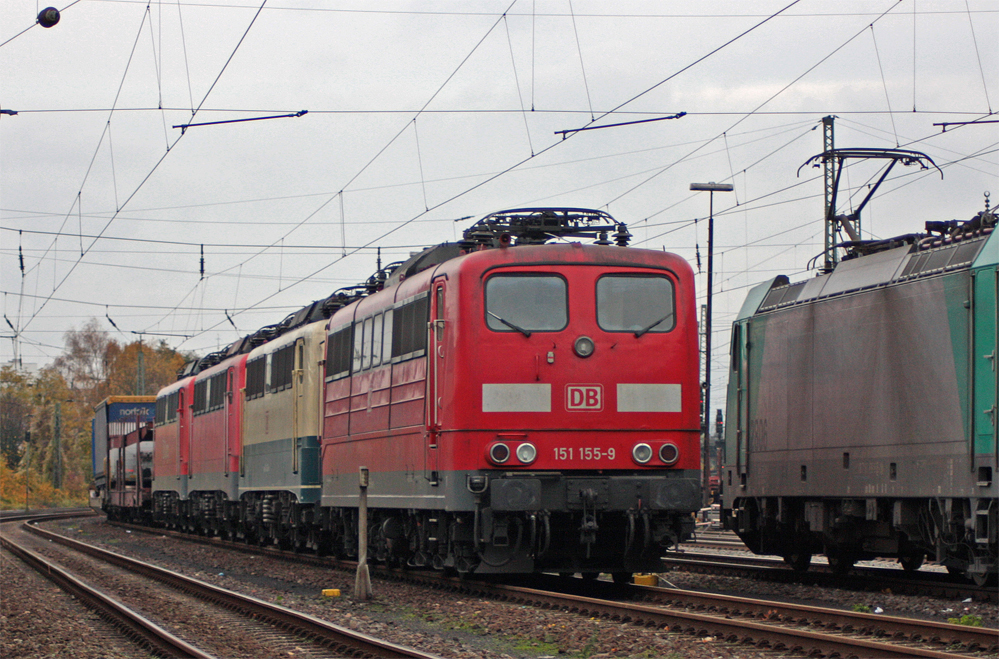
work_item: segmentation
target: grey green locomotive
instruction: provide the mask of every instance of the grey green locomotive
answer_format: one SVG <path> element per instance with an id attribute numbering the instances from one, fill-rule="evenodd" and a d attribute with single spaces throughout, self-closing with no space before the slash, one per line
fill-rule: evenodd
<path id="1" fill-rule="evenodd" d="M 928 558 L 981 584 L 997 579 L 997 466 L 997 274 L 999 243 L 995 214 L 986 209 L 970 220 L 927 223 L 927 233 L 853 245 L 849 254 L 829 273 L 795 284 L 782 275 L 751 290 L 732 329 L 723 476 L 725 522 L 755 553 L 780 555 L 797 570 L 807 569 L 812 555 L 824 552 L 834 570 L 846 571 L 859 559 L 895 556 L 905 569 L 915 570 Z"/>

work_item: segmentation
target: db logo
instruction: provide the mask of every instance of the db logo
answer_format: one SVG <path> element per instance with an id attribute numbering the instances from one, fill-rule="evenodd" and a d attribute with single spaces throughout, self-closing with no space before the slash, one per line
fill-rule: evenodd
<path id="1" fill-rule="evenodd" d="M 599 384 L 592 384 L 588 385 L 566 385 L 566 409 L 570 411 L 576 410 L 599 411 L 603 410 L 603 386 Z"/>

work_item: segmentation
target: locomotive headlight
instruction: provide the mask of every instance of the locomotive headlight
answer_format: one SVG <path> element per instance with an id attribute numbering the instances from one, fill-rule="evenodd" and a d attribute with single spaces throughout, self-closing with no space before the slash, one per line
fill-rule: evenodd
<path id="1" fill-rule="evenodd" d="M 645 464 L 649 462 L 653 454 L 653 449 L 647 444 L 641 443 L 634 446 L 632 453 L 633 459 L 640 464 Z"/>
<path id="2" fill-rule="evenodd" d="M 661 446 L 659 450 L 659 456 L 662 462 L 667 465 L 673 465 L 679 460 L 679 450 L 677 446 L 671 443 L 666 443 Z"/>
<path id="3" fill-rule="evenodd" d="M 498 465 L 506 462 L 510 457 L 511 452 L 508 446 L 503 443 L 495 443 L 488 449 L 488 456 L 491 462 Z"/>
<path id="4" fill-rule="evenodd" d="M 516 454 L 519 461 L 524 464 L 530 464 L 534 462 L 537 456 L 537 451 L 534 445 L 530 443 L 522 443 L 517 447 Z"/>
<path id="5" fill-rule="evenodd" d="M 593 354 L 595 349 L 595 345 L 592 339 L 586 336 L 579 336 L 574 343 L 574 351 L 579 357 L 586 358 Z"/>

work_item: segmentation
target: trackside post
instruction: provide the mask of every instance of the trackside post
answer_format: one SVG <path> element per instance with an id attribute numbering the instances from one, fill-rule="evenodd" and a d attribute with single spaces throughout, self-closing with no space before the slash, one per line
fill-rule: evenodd
<path id="1" fill-rule="evenodd" d="M 359 470 L 358 542 L 358 565 L 355 579 L 354 596 L 356 600 L 370 600 L 373 596 L 367 559 L 368 532 L 367 517 L 367 490 L 369 482 L 369 468 L 361 466 Z"/>

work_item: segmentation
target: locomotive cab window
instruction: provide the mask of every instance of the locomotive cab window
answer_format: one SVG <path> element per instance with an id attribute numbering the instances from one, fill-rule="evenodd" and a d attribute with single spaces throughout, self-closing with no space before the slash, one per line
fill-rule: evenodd
<path id="1" fill-rule="evenodd" d="M 663 333 L 671 331 L 676 325 L 673 282 L 663 275 L 622 275 L 606 275 L 598 279 L 596 289 L 597 321 L 600 328 L 609 332 L 633 332 L 639 336 L 646 333 Z"/>
<path id="2" fill-rule="evenodd" d="M 501 274 L 492 276 L 486 281 L 485 290 L 486 323 L 491 330 L 501 332 L 561 331 L 568 324 L 567 283 L 562 277 L 553 275 Z"/>

